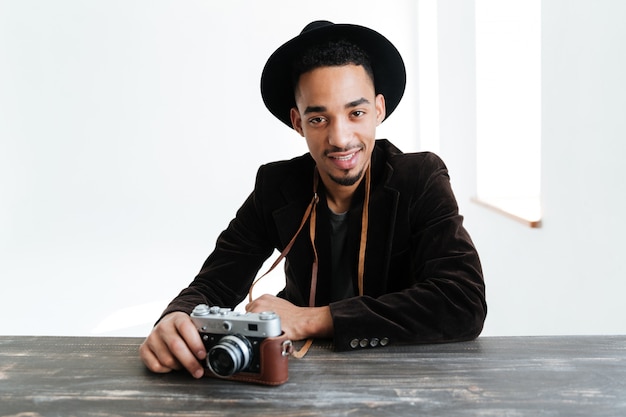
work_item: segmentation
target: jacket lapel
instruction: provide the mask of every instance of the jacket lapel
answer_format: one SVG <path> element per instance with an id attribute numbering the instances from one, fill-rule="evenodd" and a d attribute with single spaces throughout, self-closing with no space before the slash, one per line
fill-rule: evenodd
<path id="1" fill-rule="evenodd" d="M 386 291 L 391 253 L 399 199 L 399 191 L 386 186 L 393 173 L 393 168 L 385 162 L 385 158 L 373 158 L 372 185 L 370 196 L 368 229 L 365 261 L 364 294 L 375 297 L 384 294 Z M 358 227 L 360 234 L 360 223 Z"/>

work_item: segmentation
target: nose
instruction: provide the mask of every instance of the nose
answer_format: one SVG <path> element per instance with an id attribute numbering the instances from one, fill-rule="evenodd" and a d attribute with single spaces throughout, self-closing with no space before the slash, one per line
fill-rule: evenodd
<path id="1" fill-rule="evenodd" d="M 330 123 L 328 131 L 328 140 L 329 144 L 337 148 L 341 149 L 345 149 L 351 140 L 351 131 L 349 126 L 349 122 L 340 118 L 334 118 Z"/>

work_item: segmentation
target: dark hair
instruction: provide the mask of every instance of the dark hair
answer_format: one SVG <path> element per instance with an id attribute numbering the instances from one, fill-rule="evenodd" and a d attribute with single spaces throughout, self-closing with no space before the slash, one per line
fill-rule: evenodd
<path id="1" fill-rule="evenodd" d="M 342 66 L 351 64 L 363 67 L 371 79 L 375 84 L 374 74 L 369 56 L 359 47 L 355 44 L 347 40 L 340 39 L 338 40 L 331 40 L 311 46 L 295 59 L 292 65 L 292 86 L 295 91 L 301 75 L 317 68 L 329 66 Z"/>

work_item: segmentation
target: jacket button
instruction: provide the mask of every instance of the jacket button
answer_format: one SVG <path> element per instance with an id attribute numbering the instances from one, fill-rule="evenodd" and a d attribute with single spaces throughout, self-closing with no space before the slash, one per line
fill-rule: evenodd
<path id="1" fill-rule="evenodd" d="M 354 349 L 355 348 L 359 346 L 359 341 L 358 339 L 354 339 L 350 341 L 350 347 Z"/>
<path id="2" fill-rule="evenodd" d="M 362 339 L 360 342 L 360 346 L 363 348 L 367 347 L 369 342 L 368 339 Z"/>
<path id="3" fill-rule="evenodd" d="M 384 338 L 380 340 L 380 344 L 381 346 L 385 346 L 389 343 L 389 339 L 386 337 L 384 337 Z"/>
<path id="4" fill-rule="evenodd" d="M 379 339 L 377 338 L 372 338 L 370 342 L 370 346 L 372 347 L 376 347 L 379 343 Z"/>

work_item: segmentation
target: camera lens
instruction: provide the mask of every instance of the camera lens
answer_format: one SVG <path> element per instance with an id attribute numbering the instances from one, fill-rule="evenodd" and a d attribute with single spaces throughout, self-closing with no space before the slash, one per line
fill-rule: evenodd
<path id="1" fill-rule="evenodd" d="M 250 343 L 245 337 L 237 335 L 229 335 L 224 337 L 214 346 L 209 351 L 207 357 L 207 364 L 209 368 L 214 374 L 225 377 L 230 376 L 247 368 L 251 362 L 252 354 L 252 347 Z"/>

